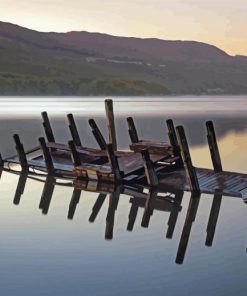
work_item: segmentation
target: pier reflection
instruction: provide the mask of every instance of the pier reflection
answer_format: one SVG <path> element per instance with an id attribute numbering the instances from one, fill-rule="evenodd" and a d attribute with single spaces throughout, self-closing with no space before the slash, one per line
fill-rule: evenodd
<path id="1" fill-rule="evenodd" d="M 175 262 L 178 264 L 183 264 L 185 257 L 192 228 L 195 222 L 200 201 L 202 198 L 200 193 L 192 192 L 189 202 L 188 207 L 182 209 L 182 203 L 184 192 L 179 190 L 175 191 L 169 188 L 162 188 L 162 192 L 155 188 L 147 188 L 137 185 L 129 185 L 97 184 L 77 180 L 73 183 L 64 185 L 73 188 L 72 196 L 68 205 L 67 219 L 73 220 L 83 192 L 95 192 L 95 201 L 88 219 L 89 222 L 94 223 L 98 215 L 104 204 L 108 201 L 106 217 L 105 218 L 105 239 L 110 240 L 114 239 L 114 223 L 116 215 L 121 209 L 119 206 L 119 201 L 121 197 L 129 197 L 129 202 L 130 206 L 127 221 L 126 230 L 132 232 L 134 229 L 138 214 L 142 215 L 141 220 L 141 227 L 148 228 L 151 220 L 156 211 L 160 211 L 169 214 L 167 225 L 166 239 L 172 239 L 180 213 L 185 211 L 186 213 L 177 250 L 174 250 L 175 255 Z M 205 245 L 211 247 L 213 243 L 214 238 L 222 201 L 222 193 L 216 189 L 214 196 L 212 194 L 212 203 L 207 224 Z M 44 183 L 39 205 L 39 207 L 44 215 L 48 214 L 55 186 L 62 186 L 55 177 L 48 175 L 45 177 L 35 179 Z M 20 205 L 22 196 L 29 176 L 26 172 L 20 172 L 14 197 L 13 204 Z"/>

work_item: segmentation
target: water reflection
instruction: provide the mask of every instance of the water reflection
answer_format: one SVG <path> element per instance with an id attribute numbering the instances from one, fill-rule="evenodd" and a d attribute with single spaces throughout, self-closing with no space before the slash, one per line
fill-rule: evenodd
<path id="1" fill-rule="evenodd" d="M 192 226 L 195 221 L 200 201 L 202 197 L 199 193 L 192 192 L 187 209 L 182 207 L 182 203 L 184 192 L 179 190 L 176 191 L 168 189 L 160 192 L 156 189 L 147 189 L 137 185 L 126 185 L 98 184 L 94 188 L 90 182 L 76 181 L 74 185 L 71 199 L 67 206 L 68 210 L 67 219 L 73 220 L 82 194 L 86 192 L 94 192 L 96 201 L 95 199 L 88 221 L 94 223 L 104 203 L 108 199 L 107 213 L 105 219 L 105 240 L 112 240 L 114 237 L 114 225 L 116 214 L 122 210 L 118 208 L 120 197 L 124 198 L 129 197 L 129 202 L 130 206 L 126 230 L 132 232 L 136 221 L 139 209 L 144 208 L 141 220 L 141 227 L 148 228 L 153 215 L 156 211 L 169 213 L 166 237 L 168 239 L 172 239 L 179 215 L 182 211 L 187 211 L 182 229 L 181 235 L 177 249 L 177 253 L 175 261 L 178 264 L 183 264 L 190 237 Z M 30 177 L 44 184 L 39 204 L 39 208 L 45 216 L 48 214 L 55 187 L 71 187 L 72 183 L 62 184 L 53 176 L 47 175 L 46 178 L 42 178 Z M 213 198 L 206 230 L 206 239 L 205 246 L 212 247 L 217 223 L 222 201 L 222 193 L 216 190 Z M 14 197 L 13 204 L 19 205 L 29 176 L 27 173 L 20 172 Z M 6 171 L 5 174 L 13 174 Z"/>

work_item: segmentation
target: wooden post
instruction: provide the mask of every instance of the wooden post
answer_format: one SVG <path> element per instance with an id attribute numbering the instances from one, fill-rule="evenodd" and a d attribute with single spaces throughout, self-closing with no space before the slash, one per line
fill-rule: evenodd
<path id="1" fill-rule="evenodd" d="M 216 172 L 221 172 L 222 170 L 221 158 L 220 157 L 216 136 L 213 123 L 212 121 L 207 121 L 206 123 L 207 131 L 207 135 L 208 143 L 210 151 L 212 161 L 215 173 Z"/>
<path id="2" fill-rule="evenodd" d="M 3 168 L 4 167 L 4 163 L 1 153 L 0 154 L 0 168 Z"/>
<path id="3" fill-rule="evenodd" d="M 116 131 L 115 128 L 114 114 L 113 107 L 113 101 L 109 99 L 108 99 L 106 100 L 105 101 L 105 107 L 106 115 L 107 125 L 109 133 L 109 143 L 112 144 L 113 150 L 116 151 L 117 149 Z"/>
<path id="4" fill-rule="evenodd" d="M 200 193 L 198 192 L 192 192 L 190 202 L 188 208 L 184 225 L 182 233 L 180 240 L 176 258 L 176 262 L 177 264 L 181 264 L 183 263 L 187 247 L 193 222 L 194 222 L 197 212 L 199 204 L 200 198 Z"/>
<path id="5" fill-rule="evenodd" d="M 147 179 L 148 185 L 154 187 L 158 186 L 158 178 L 156 173 L 154 167 L 152 160 L 150 159 L 150 155 L 148 151 L 148 149 L 143 149 L 141 152 L 143 160 L 144 160 L 144 166 L 145 172 Z"/>
<path id="6" fill-rule="evenodd" d="M 50 151 L 47 147 L 45 140 L 42 136 L 40 139 L 39 137 L 39 141 L 41 149 L 43 153 L 43 155 L 47 170 L 48 174 L 52 174 L 54 171 L 54 167 L 52 157 Z"/>
<path id="7" fill-rule="evenodd" d="M 43 120 L 43 125 L 47 139 L 48 142 L 55 142 L 55 139 L 51 126 L 47 112 L 43 112 L 41 113 Z"/>
<path id="8" fill-rule="evenodd" d="M 72 220 L 74 216 L 76 209 L 76 207 L 79 202 L 81 194 L 81 190 L 80 189 L 74 188 L 73 193 L 69 207 L 68 216 L 67 216 L 69 220 Z"/>
<path id="9" fill-rule="evenodd" d="M 89 222 L 94 222 L 103 204 L 105 200 L 107 195 L 100 193 L 93 207 L 92 212 L 89 218 Z"/>
<path id="10" fill-rule="evenodd" d="M 74 167 L 80 166 L 81 165 L 81 161 L 80 156 L 76 149 L 75 145 L 73 141 L 69 141 L 68 144 L 70 148 L 71 152 L 71 156 Z"/>
<path id="11" fill-rule="evenodd" d="M 193 167 L 191 157 L 190 155 L 189 148 L 185 134 L 184 129 L 181 125 L 176 128 L 177 132 L 178 140 L 180 148 L 182 158 L 185 170 L 189 184 L 191 191 L 201 192 L 200 191 L 200 189 L 198 180 L 194 166 Z"/>
<path id="12" fill-rule="evenodd" d="M 176 134 L 174 126 L 172 119 L 169 119 L 165 122 L 167 123 L 168 133 L 169 138 L 171 146 L 173 147 L 173 150 L 174 156 L 179 156 L 181 157 L 180 153 L 180 149 L 178 144 L 178 140 Z"/>
<path id="13" fill-rule="evenodd" d="M 21 195 L 23 194 L 25 187 L 26 181 L 28 176 L 28 172 L 27 171 L 23 171 L 23 173 L 22 171 L 19 177 L 17 188 L 15 194 L 13 202 L 16 206 L 17 205 L 20 203 Z"/>
<path id="14" fill-rule="evenodd" d="M 24 148 L 21 142 L 18 134 L 14 134 L 14 136 L 13 136 L 16 146 L 16 148 L 19 159 L 21 166 L 21 167 L 23 171 L 28 170 L 28 164 L 26 156 L 24 149 Z"/>
<path id="15" fill-rule="evenodd" d="M 101 149 L 101 150 L 105 150 L 107 149 L 107 145 L 105 140 L 96 123 L 94 120 L 95 119 L 89 119 L 89 121 L 88 121 L 90 126 L 92 130 L 92 132 L 98 144 Z"/>
<path id="16" fill-rule="evenodd" d="M 132 117 L 128 117 L 127 119 L 128 127 L 129 134 L 132 144 L 135 143 L 139 142 L 137 131 Z"/>
<path id="17" fill-rule="evenodd" d="M 69 127 L 71 134 L 73 140 L 76 146 L 82 146 L 82 144 L 80 138 L 75 121 L 74 119 L 73 114 L 68 114 L 67 117 L 69 123 Z"/>
<path id="18" fill-rule="evenodd" d="M 207 233 L 205 245 L 208 246 L 212 246 L 213 241 L 216 227 L 219 214 L 222 200 L 222 192 L 218 190 L 216 190 L 214 195 L 213 202 L 211 208 L 209 219 L 207 227 Z"/>
<path id="19" fill-rule="evenodd" d="M 120 170 L 118 161 L 113 149 L 113 145 L 112 144 L 108 144 L 107 147 L 107 152 L 109 161 L 111 164 L 113 172 L 115 177 L 115 181 L 118 182 L 122 180 L 121 172 Z"/>

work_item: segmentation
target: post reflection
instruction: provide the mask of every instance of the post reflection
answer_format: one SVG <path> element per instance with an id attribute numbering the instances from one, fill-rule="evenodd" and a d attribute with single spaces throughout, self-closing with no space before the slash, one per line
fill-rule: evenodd
<path id="1" fill-rule="evenodd" d="M 112 186 L 112 184 L 98 184 L 94 187 L 86 182 L 79 183 L 77 179 L 74 185 L 71 199 L 68 205 L 68 210 L 67 219 L 73 220 L 78 207 L 77 206 L 81 197 L 82 191 L 86 191 L 95 192 L 95 201 L 93 204 L 91 213 L 89 215 L 89 222 L 94 223 L 104 204 L 108 201 L 105 222 L 105 240 L 112 240 L 114 237 L 114 224 L 117 213 L 119 211 L 118 207 L 120 196 L 124 198 L 129 197 L 129 207 L 128 216 L 126 220 L 126 230 L 132 232 L 139 214 L 141 217 L 141 227 L 148 228 L 151 220 L 156 211 L 160 211 L 164 213 L 169 213 L 167 224 L 166 239 L 172 239 L 180 213 L 186 209 L 182 209 L 182 204 L 184 192 L 180 190 L 175 191 L 170 188 L 166 190 L 162 189 L 162 192 L 157 189 L 149 188 L 148 190 L 141 186 L 129 185 L 124 185 Z M 173 250 L 176 254 L 175 261 L 178 264 L 183 264 L 185 257 L 192 227 L 195 221 L 201 197 L 200 193 L 192 192 L 189 202 L 183 227 L 181 231 L 181 235 L 177 251 Z M 210 247 L 213 243 L 222 200 L 222 192 L 216 190 L 212 200 L 212 205 L 210 210 L 206 233 L 206 238 L 205 245 Z M 42 181 L 44 185 L 40 200 L 39 207 L 44 215 L 48 214 L 55 186 L 60 186 L 55 177 L 48 175 Z M 29 176 L 26 172 L 20 172 L 13 202 L 15 205 L 19 205 Z M 180 228 L 175 231 L 180 231 Z"/>

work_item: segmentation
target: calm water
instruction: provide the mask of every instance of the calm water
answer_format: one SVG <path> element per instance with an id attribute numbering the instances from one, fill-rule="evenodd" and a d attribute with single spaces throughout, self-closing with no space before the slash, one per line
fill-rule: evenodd
<path id="1" fill-rule="evenodd" d="M 185 222 L 188 218 L 190 194 L 184 193 L 181 203 L 182 208 L 179 213 L 172 238 L 167 238 L 168 223 L 170 212 L 154 210 L 148 228 L 140 227 L 144 210 L 139 207 L 133 230 L 128 232 L 129 213 L 131 208 L 130 196 L 121 195 L 115 214 L 113 240 L 105 240 L 106 218 L 111 198 L 107 196 L 94 222 L 88 222 L 98 194 L 82 191 L 73 219 L 67 219 L 73 188 L 61 186 L 55 186 L 48 212 L 45 216 L 39 208 L 44 183 L 28 179 L 20 201 L 18 205 L 13 204 L 19 176 L 4 172 L 0 181 L 0 226 L 1 230 L 0 257 L 0 277 L 1 295 L 199 295 L 246 295 L 247 291 L 246 275 L 247 269 L 247 205 L 237 198 L 223 196 L 212 245 L 206 247 L 207 228 L 213 197 L 209 195 L 201 195 L 195 219 L 192 225 L 183 264 L 177 264 L 176 259 L 181 236 L 186 229 Z M 120 98 L 115 105 L 119 147 L 124 149 L 128 147 L 129 141 L 125 117 L 134 115 L 140 138 L 167 139 L 165 120 L 172 117 L 176 124 L 184 124 L 189 141 L 194 165 L 211 168 L 211 163 L 205 135 L 205 120 L 214 119 L 224 169 L 247 173 L 247 97 L 229 97 L 225 98 L 205 97 L 195 98 L 191 97 L 177 98 L 169 98 L 136 99 Z M 66 113 L 73 112 L 78 124 L 83 144 L 94 147 L 96 146 L 87 123 L 88 118 L 94 117 L 102 128 L 104 135 L 107 136 L 103 115 L 104 111 L 103 99 L 53 98 L 0 98 L 0 131 L 1 137 L 0 150 L 4 156 L 14 153 L 12 134 L 19 133 L 27 149 L 37 144 L 37 138 L 43 134 L 40 117 L 40 111 L 48 110 L 58 142 L 68 141 L 69 135 L 65 117 Z"/>

